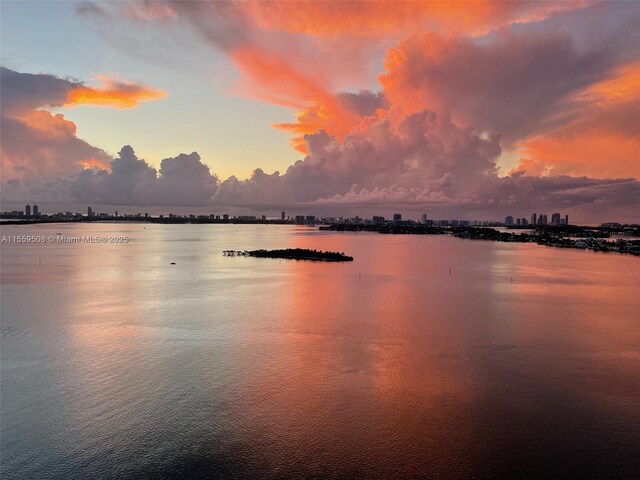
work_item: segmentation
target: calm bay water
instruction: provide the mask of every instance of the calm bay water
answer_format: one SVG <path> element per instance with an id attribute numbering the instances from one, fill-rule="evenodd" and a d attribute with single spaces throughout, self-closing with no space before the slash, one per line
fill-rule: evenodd
<path id="1" fill-rule="evenodd" d="M 60 224 L 1 228 L 1 234 L 129 235 L 129 244 L 1 245 L 1 478 L 552 478 L 640 478 L 640 259 L 622 255 L 450 238 L 327 232 L 301 227 L 248 225 Z M 352 263 L 323 263 L 223 257 L 222 250 L 295 247 L 342 251 L 356 258 Z"/>

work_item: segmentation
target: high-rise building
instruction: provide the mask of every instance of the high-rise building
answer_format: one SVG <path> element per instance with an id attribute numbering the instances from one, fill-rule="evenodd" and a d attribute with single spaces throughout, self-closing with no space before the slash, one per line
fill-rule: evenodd
<path id="1" fill-rule="evenodd" d="M 512 226 L 514 223 L 514 217 L 512 216 L 509 216 L 505 217 L 505 225 L 510 226 Z"/>
<path id="2" fill-rule="evenodd" d="M 537 215 L 536 213 L 532 213 L 530 219 L 531 226 L 532 225 L 536 225 L 537 223 Z"/>
<path id="3" fill-rule="evenodd" d="M 393 217 L 393 221 L 395 222 L 399 222 L 402 221 L 402 215 L 399 213 L 394 213 Z"/>
<path id="4" fill-rule="evenodd" d="M 285 218 L 285 211 L 282 211 L 281 214 L 281 220 L 283 220 L 284 222 Z"/>
<path id="5" fill-rule="evenodd" d="M 569 225 L 569 217 L 567 213 L 565 216 L 565 225 Z"/>
<path id="6" fill-rule="evenodd" d="M 548 224 L 547 215 L 545 214 L 539 214 L 539 224 L 542 225 L 546 225 Z"/>
<path id="7" fill-rule="evenodd" d="M 91 206 L 87 207 L 87 215 L 90 219 L 91 218 L 94 216 L 94 213 L 91 207 L 89 207 Z"/>
<path id="8" fill-rule="evenodd" d="M 521 218 L 517 218 L 516 220 L 516 224 L 517 226 L 521 226 Z"/>
<path id="9" fill-rule="evenodd" d="M 25 216 L 30 217 L 31 215 L 31 207 L 28 203 L 25 207 Z"/>
<path id="10" fill-rule="evenodd" d="M 424 225 L 426 225 L 427 221 L 427 215 L 428 214 L 424 213 L 421 215 L 421 219 L 420 223 Z"/>
<path id="11" fill-rule="evenodd" d="M 33 207 L 33 216 L 35 217 L 39 217 L 40 215 L 39 208 L 37 204 L 34 204 Z"/>
<path id="12" fill-rule="evenodd" d="M 385 223 L 385 218 L 382 216 L 373 216 L 372 219 L 373 224 L 376 225 L 381 225 Z"/>
<path id="13" fill-rule="evenodd" d="M 560 225 L 560 213 L 556 213 L 558 212 L 552 214 L 551 224 L 554 225 Z"/>

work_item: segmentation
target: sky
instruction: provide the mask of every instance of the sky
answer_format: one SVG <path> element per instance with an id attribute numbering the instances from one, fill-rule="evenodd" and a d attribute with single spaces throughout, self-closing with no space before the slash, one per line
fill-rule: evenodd
<path id="1" fill-rule="evenodd" d="M 562 212 L 581 222 L 609 221 L 640 222 L 640 2 L 499 2 L 476 0 L 472 2 L 208 2 L 204 1 L 42 2 L 0 2 L 1 119 L 0 136 L 2 210 L 29 202 L 42 205 L 105 206 L 134 211 L 255 212 L 275 213 L 281 210 L 322 215 L 428 213 L 431 218 L 497 219 L 507 215 L 528 218 L 531 212 Z"/>

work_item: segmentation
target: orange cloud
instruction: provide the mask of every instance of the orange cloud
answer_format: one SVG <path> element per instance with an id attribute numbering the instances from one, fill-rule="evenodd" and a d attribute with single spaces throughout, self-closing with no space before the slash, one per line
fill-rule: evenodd
<path id="1" fill-rule="evenodd" d="M 111 167 L 109 162 L 95 158 L 89 158 L 84 160 L 79 161 L 78 164 L 82 169 L 105 170 L 110 171 Z"/>
<path id="2" fill-rule="evenodd" d="M 100 82 L 100 86 L 96 88 L 88 86 L 79 86 L 70 90 L 67 95 L 67 100 L 65 106 L 86 105 L 102 106 L 123 109 L 136 108 L 141 102 L 157 100 L 166 97 L 167 93 L 162 90 L 152 88 L 143 84 L 111 78 L 107 76 L 102 75 L 95 78 Z"/>
<path id="3" fill-rule="evenodd" d="M 44 138 L 53 139 L 63 139 L 75 136 L 77 131 L 77 127 L 75 123 L 69 120 L 66 120 L 62 114 L 53 115 L 49 112 L 44 110 L 38 110 L 23 114 L 14 118 L 18 119 L 33 132 Z"/>
<path id="4" fill-rule="evenodd" d="M 431 1 L 398 2 L 394 1 L 359 2 L 338 0 L 331 2 L 304 1 L 290 2 L 180 2 L 160 8 L 153 3 L 136 4 L 134 11 L 125 8 L 125 17 L 139 21 L 164 23 L 166 19 L 186 19 L 213 45 L 227 53 L 244 76 L 243 94 L 271 103 L 296 108 L 296 122 L 278 123 L 274 127 L 295 133 L 292 143 L 297 150 L 306 151 L 302 135 L 324 129 L 341 140 L 363 117 L 344 107 L 335 94 L 338 84 L 363 87 L 370 84 L 371 74 L 367 69 L 366 52 L 381 51 L 382 43 L 374 39 L 401 37 L 408 34 L 432 30 L 454 34 L 475 35 L 509 23 L 541 20 L 559 10 L 580 8 L 585 2 L 565 2 L 561 4 L 530 2 L 501 2 L 477 0 L 467 2 Z M 330 86 L 328 78 L 336 84 Z"/>
<path id="5" fill-rule="evenodd" d="M 409 2 L 387 1 L 366 2 L 346 1 L 319 2 L 315 1 L 280 2 L 242 2 L 237 4 L 256 25 L 265 30 L 285 31 L 291 33 L 330 36 L 359 36 L 374 37 L 404 35 L 419 31 L 432 30 L 464 32 L 471 34 L 484 33 L 499 26 L 516 22 L 526 23 L 541 20 L 555 12 L 580 8 L 587 4 L 586 2 L 564 2 L 555 4 L 538 2 L 498 2 L 486 0 L 469 1 L 413 1 Z"/>
<path id="6" fill-rule="evenodd" d="M 433 31 L 471 35 L 483 34 L 502 26 L 517 23 L 529 23 L 543 20 L 558 12 L 576 10 L 597 3 L 590 0 L 569 0 L 561 2 L 543 2 L 528 0 L 509 2 L 490 0 L 421 0 L 407 1 L 385 0 L 370 1 L 336 0 L 330 1 L 302 0 L 285 2 L 236 0 L 225 2 L 156 2 L 146 1 L 130 4 L 82 4 L 77 11 L 84 16 L 92 15 L 100 18 L 121 16 L 138 22 L 163 23 L 183 16 L 195 20 L 199 27 L 207 24 L 221 26 L 226 34 L 237 33 L 237 28 L 256 31 L 289 33 L 328 37 L 341 37 L 345 36 L 375 38 L 405 35 L 418 32 Z M 223 43 L 228 46 L 235 40 L 226 39 Z M 214 32 L 213 37 L 218 37 L 219 32 Z"/>
<path id="7" fill-rule="evenodd" d="M 547 133 L 525 140 L 521 145 L 521 153 L 528 159 L 523 159 L 515 170 L 525 171 L 529 174 L 559 174 L 588 175 L 598 177 L 633 177 L 640 178 L 640 163 L 638 156 L 640 149 L 640 61 L 618 67 L 610 77 L 585 89 L 573 97 L 575 119 Z"/>
<path id="8" fill-rule="evenodd" d="M 245 75 L 246 89 L 250 95 L 272 103 L 297 108 L 304 108 L 309 102 L 316 101 L 328 100 L 331 95 L 327 92 L 327 86 L 319 79 L 313 79 L 299 72 L 289 62 L 278 56 L 268 52 L 259 47 L 246 46 L 231 52 L 232 59 L 241 72 Z"/>
<path id="9" fill-rule="evenodd" d="M 540 136 L 528 141 L 523 145 L 522 152 L 531 159 L 521 161 L 520 166 L 513 171 L 525 171 L 529 174 L 538 175 L 552 175 L 567 174 L 579 176 L 585 175 L 597 178 L 618 178 L 631 176 L 640 179 L 640 161 L 638 161 L 638 152 L 640 152 L 640 136 L 628 136 L 622 133 L 608 132 L 582 132 L 569 136 L 556 135 L 552 136 Z"/>
<path id="10" fill-rule="evenodd" d="M 52 115 L 49 111 L 39 110 L 23 114 L 16 118 L 5 117 L 1 118 L 4 139 L 0 148 L 0 157 L 3 176 L 22 180 L 41 180 L 54 181 L 59 178 L 64 178 L 80 168 L 109 168 L 111 158 L 103 151 L 83 141 L 76 136 L 77 127 L 74 122 L 68 120 L 61 114 Z"/>
<path id="11" fill-rule="evenodd" d="M 608 105 L 614 103 L 636 101 L 640 99 L 640 62 L 633 62 L 619 67 L 606 79 L 589 87 L 583 92 L 576 96 L 577 101 L 589 101 L 601 105 Z"/>
<path id="12" fill-rule="evenodd" d="M 304 140 L 304 135 L 314 133 L 320 130 L 325 130 L 340 140 L 351 131 L 359 119 L 356 115 L 348 112 L 336 103 L 335 96 L 326 104 L 319 104 L 311 106 L 301 111 L 296 114 L 296 122 L 292 123 L 279 123 L 274 125 L 275 128 L 297 134 L 291 139 L 291 144 L 294 149 L 302 153 L 308 153 L 306 142 Z"/>
<path id="13" fill-rule="evenodd" d="M 296 123 L 279 123 L 274 126 L 279 129 L 292 132 L 296 135 L 291 144 L 299 151 L 306 153 L 306 146 L 302 138 L 304 134 L 311 133 L 324 129 L 340 139 L 344 137 L 358 120 L 359 116 L 347 110 L 336 96 L 328 91 L 328 87 L 318 79 L 314 79 L 297 71 L 295 67 L 279 57 L 254 47 L 243 47 L 230 54 L 236 65 L 244 74 L 246 83 L 245 88 L 249 95 L 269 102 L 299 109 Z"/>

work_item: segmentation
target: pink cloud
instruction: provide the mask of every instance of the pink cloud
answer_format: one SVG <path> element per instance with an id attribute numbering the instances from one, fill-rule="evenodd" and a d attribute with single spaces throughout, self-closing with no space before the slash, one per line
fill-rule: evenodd
<path id="1" fill-rule="evenodd" d="M 61 114 L 53 114 L 40 108 L 59 107 L 73 103 L 86 103 L 127 108 L 137 106 L 139 101 L 155 99 L 161 96 L 161 92 L 137 83 L 101 77 L 101 87 L 88 87 L 77 80 L 57 77 L 53 75 L 21 73 L 2 67 L 0 73 L 2 113 L 0 120 L 3 139 L 0 149 L 0 159 L 3 177 L 13 181 L 14 188 L 19 185 L 22 190 L 37 189 L 52 182 L 59 182 L 59 199 L 68 199 L 67 184 L 69 178 L 84 168 L 108 168 L 112 158 L 104 151 L 78 138 L 76 125 Z"/>
<path id="2" fill-rule="evenodd" d="M 159 173 L 126 148 L 109 168 L 82 172 L 72 183 L 72 194 L 78 199 L 165 205 L 170 197 L 184 205 L 287 206 L 408 205 L 477 211 L 539 207 L 630 211 L 639 205 L 637 167 L 638 110 L 635 79 L 639 40 L 633 29 L 640 10 L 632 4 L 621 21 L 619 4 L 591 6 L 585 3 L 495 2 L 334 3 L 330 8 L 319 2 L 167 2 L 160 5 L 140 3 L 124 12 L 121 4 L 100 4 L 80 7 L 83 16 L 98 19 L 111 36 L 134 25 L 174 34 L 185 26 L 206 44 L 226 53 L 243 77 L 235 92 L 295 110 L 295 121 L 274 125 L 293 133 L 293 146 L 305 155 L 282 173 L 267 173 L 258 167 L 248 180 L 232 177 L 220 182 L 202 163 L 196 153 L 167 158 Z M 382 89 L 378 93 L 359 88 L 372 53 L 380 55 L 384 45 L 390 46 L 379 79 Z M 90 101 L 95 104 L 107 97 L 117 106 L 136 105 L 145 90 L 105 86 Z M 41 89 L 33 87 L 16 105 L 62 105 L 68 100 L 59 84 L 43 104 Z M 507 177 L 500 177 L 497 164 L 504 149 L 519 149 L 525 161 Z M 593 15 L 610 12 L 617 29 L 592 23 Z M 108 92 L 122 90 L 134 95 L 122 104 Z"/>

